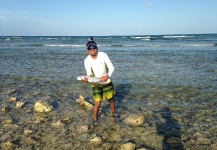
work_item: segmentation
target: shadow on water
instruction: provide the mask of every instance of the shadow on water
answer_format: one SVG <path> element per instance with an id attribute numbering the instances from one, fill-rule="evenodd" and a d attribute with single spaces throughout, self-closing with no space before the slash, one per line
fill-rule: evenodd
<path id="1" fill-rule="evenodd" d="M 124 98 L 126 98 L 127 94 L 128 96 L 131 89 L 132 85 L 131 87 L 131 84 L 118 84 L 115 88 L 115 99 L 117 104 L 118 102 L 118 104 L 123 102 Z"/>
<path id="2" fill-rule="evenodd" d="M 167 107 L 166 107 L 160 111 L 161 117 L 163 118 L 157 118 L 156 126 L 158 133 L 158 134 L 162 135 L 164 139 L 163 140 L 162 146 L 163 150 L 184 150 L 183 146 L 181 142 L 181 131 L 180 133 L 181 127 L 177 120 L 175 120 L 172 116 L 172 114 L 169 108 Z"/>

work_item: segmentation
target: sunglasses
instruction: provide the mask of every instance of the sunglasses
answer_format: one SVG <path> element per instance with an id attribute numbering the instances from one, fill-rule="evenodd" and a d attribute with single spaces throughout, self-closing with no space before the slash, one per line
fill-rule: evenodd
<path id="1" fill-rule="evenodd" d="M 90 50 L 95 49 L 98 47 L 96 46 L 91 46 L 86 50 Z"/>

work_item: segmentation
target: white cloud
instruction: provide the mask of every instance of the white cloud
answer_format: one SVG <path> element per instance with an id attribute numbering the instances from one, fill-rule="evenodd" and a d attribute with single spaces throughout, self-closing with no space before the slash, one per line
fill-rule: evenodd
<path id="1" fill-rule="evenodd" d="M 145 2 L 143 5 L 146 7 L 151 7 L 152 5 L 152 3 L 150 2 Z"/>
<path id="2" fill-rule="evenodd" d="M 34 18 L 30 15 L 34 15 L 35 13 L 36 12 L 31 12 L 17 11 L 9 10 L 1 9 L 0 7 L 0 20 L 3 21 L 8 21 L 12 20 L 25 19 Z"/>

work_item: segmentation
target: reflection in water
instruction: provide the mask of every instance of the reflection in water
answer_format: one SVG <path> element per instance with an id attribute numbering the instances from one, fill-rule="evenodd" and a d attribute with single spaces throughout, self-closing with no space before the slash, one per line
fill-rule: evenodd
<path id="1" fill-rule="evenodd" d="M 158 133 L 158 134 L 162 135 L 164 139 L 163 140 L 163 144 L 162 146 L 164 150 L 182 150 L 184 149 L 182 144 L 181 141 L 181 135 L 180 131 L 181 127 L 178 122 L 177 120 L 173 119 L 170 109 L 167 107 L 160 111 L 163 121 L 161 119 L 161 122 L 159 117 L 158 119 L 158 123 L 157 121 L 156 126 Z"/>

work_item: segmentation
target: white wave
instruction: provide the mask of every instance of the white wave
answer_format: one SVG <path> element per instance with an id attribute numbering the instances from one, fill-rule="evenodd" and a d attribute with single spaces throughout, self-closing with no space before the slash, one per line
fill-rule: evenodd
<path id="1" fill-rule="evenodd" d="M 194 36 L 182 36 L 176 35 L 178 36 L 163 36 L 163 38 L 194 38 Z"/>
<path id="2" fill-rule="evenodd" d="M 9 38 L 5 38 L 5 41 L 11 41 L 13 39 Z"/>
<path id="3" fill-rule="evenodd" d="M 73 45 L 59 44 L 47 44 L 44 46 L 51 47 L 84 47 L 84 45 Z"/>
<path id="4" fill-rule="evenodd" d="M 45 38 L 49 40 L 55 40 L 59 38 L 57 38 Z"/>
<path id="5" fill-rule="evenodd" d="M 181 46 L 185 46 L 198 47 L 203 47 L 210 46 L 214 46 L 214 44 L 184 44 Z"/>
<path id="6" fill-rule="evenodd" d="M 147 37 L 132 37 L 130 38 L 137 39 L 150 39 L 152 37 L 148 36 L 145 36 Z"/>
<path id="7" fill-rule="evenodd" d="M 22 37 L 10 37 L 13 39 L 22 39 Z"/>

